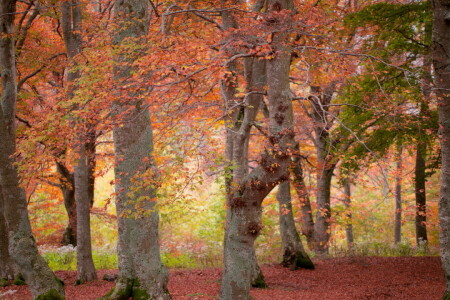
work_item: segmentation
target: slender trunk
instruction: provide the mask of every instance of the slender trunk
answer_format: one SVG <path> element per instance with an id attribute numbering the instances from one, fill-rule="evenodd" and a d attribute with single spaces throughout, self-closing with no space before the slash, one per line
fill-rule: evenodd
<path id="1" fill-rule="evenodd" d="M 157 168 L 153 158 L 153 136 L 150 115 L 147 107 L 134 88 L 133 84 L 129 79 L 133 69 L 131 65 L 139 54 L 133 55 L 131 53 L 121 54 L 123 50 L 118 49 L 115 59 L 114 77 L 120 88 L 121 94 L 113 104 L 116 120 L 113 132 L 115 155 L 116 204 L 118 220 L 118 241 L 119 275 L 116 285 L 104 299 L 126 299 L 130 297 L 134 299 L 172 299 L 167 289 L 168 273 L 161 261 L 158 237 L 159 216 L 156 207 Z M 146 43 L 145 37 L 148 33 L 150 5 L 148 0 L 125 0 L 116 2 L 114 6 L 114 20 L 117 26 L 112 38 L 114 43 L 118 48 L 129 38 L 133 38 L 137 42 L 142 37 L 142 43 Z"/>
<path id="2" fill-rule="evenodd" d="M 269 115 L 269 133 L 272 146 L 265 151 L 260 160 L 260 166 L 256 168 L 235 187 L 230 203 L 229 216 L 225 234 L 224 265 L 220 295 L 220 299 L 249 299 L 249 295 L 252 272 L 252 258 L 254 254 L 254 242 L 261 229 L 261 206 L 262 202 L 269 192 L 280 182 L 288 179 L 289 154 L 293 151 L 294 142 L 292 100 L 290 96 L 289 78 L 290 62 L 290 53 L 284 43 L 287 33 L 275 33 L 273 37 L 273 46 L 277 55 L 272 59 L 266 61 L 267 86 Z M 247 109 L 237 137 L 243 139 L 250 130 L 252 123 L 248 122 L 250 111 Z M 268 0 L 268 8 L 293 9 L 292 1 L 277 1 L 277 5 Z"/>
<path id="3" fill-rule="evenodd" d="M 345 198 L 344 203 L 346 210 L 346 227 L 345 225 L 346 236 L 347 246 L 349 250 L 353 249 L 354 238 L 353 233 L 352 217 L 351 194 L 351 183 L 349 179 L 347 179 L 349 178 L 345 179 L 344 188 L 344 196 Z"/>
<path id="4" fill-rule="evenodd" d="M 2 192 L 3 204 L 2 212 L 8 229 L 9 247 L 9 252 L 15 264 L 29 286 L 33 298 L 50 299 L 46 297 L 54 297 L 51 299 L 65 299 L 63 286 L 51 271 L 44 259 L 39 255 L 32 232 L 27 209 L 27 201 L 24 189 L 19 186 L 19 175 L 14 161 L 15 145 L 15 117 L 17 93 L 15 58 L 14 53 L 14 20 L 16 13 L 16 0 L 5 0 L 0 2 L 0 65 L 2 81 L 2 94 L 0 114 L 0 140 L 3 144 L 0 148 L 0 184 Z"/>
<path id="5" fill-rule="evenodd" d="M 290 172 L 293 178 L 292 183 L 295 189 L 301 206 L 302 226 L 302 234 L 306 237 L 308 245 L 311 249 L 313 248 L 314 234 L 314 224 L 311 204 L 307 187 L 304 180 L 304 176 L 301 159 L 299 153 L 299 145 L 297 142 L 296 147 L 296 151 L 291 159 L 292 161 L 290 165 Z"/>
<path id="6" fill-rule="evenodd" d="M 394 236 L 396 244 L 401 242 L 401 233 L 402 211 L 402 168 L 403 170 L 402 161 L 402 147 L 403 146 L 399 145 L 397 150 L 396 161 L 397 167 L 396 165 L 395 186 L 395 213 L 394 232 Z"/>
<path id="7" fill-rule="evenodd" d="M 416 231 L 416 241 L 418 246 L 422 244 L 426 244 L 428 242 L 427 233 L 426 223 L 427 219 L 426 212 L 426 167 L 425 163 L 426 153 L 426 144 L 422 142 L 418 142 L 417 147 L 416 154 L 415 177 L 415 187 L 416 209 L 415 223 Z"/>
<path id="8" fill-rule="evenodd" d="M 96 271 L 94 265 L 92 255 L 90 221 L 90 206 L 91 200 L 89 197 L 89 169 L 86 151 L 86 132 L 77 132 L 75 151 L 78 156 L 76 165 L 74 169 L 74 193 L 76 204 L 77 228 L 77 282 L 82 283 L 97 279 Z M 69 64 L 76 65 L 74 58 L 82 51 L 81 20 L 81 3 L 77 0 L 63 1 L 61 5 L 62 18 L 61 22 L 63 31 L 63 35 L 66 47 Z M 68 98 L 72 98 L 76 89 L 76 80 L 80 78 L 80 72 L 77 70 L 69 70 L 67 76 L 67 94 Z"/>
<path id="9" fill-rule="evenodd" d="M 432 45 L 435 87 L 434 89 L 438 98 L 439 123 L 440 133 L 442 160 L 441 185 L 439 205 L 440 235 L 440 250 L 442 265 L 444 270 L 446 281 L 446 291 L 444 299 L 450 300 L 450 97 L 449 93 L 450 87 L 450 79 L 449 75 L 450 71 L 450 23 L 448 0 L 432 0 L 433 10 L 433 22 Z"/>
<path id="10" fill-rule="evenodd" d="M 77 215 L 74 186 L 74 175 L 68 170 L 64 164 L 57 162 L 56 164 L 58 172 L 60 176 L 60 183 L 59 185 L 63 195 L 64 205 L 69 219 L 68 224 L 63 235 L 62 242 L 63 245 L 70 245 L 76 246 L 77 219 Z"/>
<path id="11" fill-rule="evenodd" d="M 317 192 L 316 196 L 317 208 L 316 218 L 314 226 L 314 250 L 319 254 L 324 254 L 328 253 L 329 247 L 329 242 L 331 235 L 331 207 L 330 203 L 331 187 L 331 182 L 333 174 L 334 168 L 335 167 L 329 168 L 324 165 L 323 169 L 318 172 L 317 181 Z"/>
<path id="12" fill-rule="evenodd" d="M 77 165 L 75 167 L 75 195 L 76 203 L 77 225 L 77 282 L 82 283 L 98 279 L 93 261 L 91 242 L 90 217 L 90 200 L 88 192 L 89 188 L 88 168 L 87 163 L 86 150 L 84 144 L 80 144 L 77 150 L 79 156 Z"/>
<path id="13" fill-rule="evenodd" d="M 276 197 L 279 204 L 279 221 L 283 247 L 283 258 L 282 265 L 291 269 L 291 270 L 295 270 L 299 268 L 314 269 L 314 265 L 305 250 L 302 243 L 296 228 L 292 208 L 290 185 L 289 181 L 284 182 L 280 183 Z"/>
<path id="14" fill-rule="evenodd" d="M 9 253 L 8 246 L 9 246 L 7 224 L 4 216 L 3 199 L 2 190 L 0 185 L 0 288 L 2 284 L 2 279 L 10 280 L 14 278 L 16 274 L 14 264 L 12 259 Z"/>
<path id="15" fill-rule="evenodd" d="M 329 242 L 331 235 L 331 205 L 330 201 L 331 185 L 334 170 L 338 160 L 330 151 L 331 144 L 333 143 L 329 131 L 335 120 L 330 115 L 328 110 L 338 83 L 338 81 L 334 81 L 324 87 L 316 86 L 310 86 L 311 94 L 308 98 L 313 109 L 308 114 L 312 120 L 314 127 L 314 135 L 313 140 L 316 150 L 317 155 L 316 196 L 317 209 L 314 227 L 314 243 L 313 248 L 316 253 L 321 254 L 327 254 L 329 249 Z"/>

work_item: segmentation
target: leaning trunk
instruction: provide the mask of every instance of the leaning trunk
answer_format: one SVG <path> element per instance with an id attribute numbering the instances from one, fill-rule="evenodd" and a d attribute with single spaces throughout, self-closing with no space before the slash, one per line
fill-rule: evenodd
<path id="1" fill-rule="evenodd" d="M 167 289 L 168 273 L 161 261 L 158 237 L 158 228 L 159 218 L 156 203 L 157 168 L 153 158 L 153 143 L 152 128 L 148 108 L 135 90 L 141 90 L 130 81 L 132 69 L 132 62 L 139 57 L 128 52 L 123 54 L 122 44 L 131 41 L 145 43 L 145 37 L 148 32 L 150 5 L 148 0 L 125 0 L 116 2 L 114 6 L 114 18 L 117 26 L 113 36 L 113 42 L 118 49 L 115 59 L 114 78 L 119 84 L 120 95 L 113 105 L 116 120 L 113 135 L 115 151 L 115 175 L 116 205 L 118 220 L 118 241 L 119 275 L 116 285 L 104 299 L 126 299 L 130 297 L 134 299 L 171 299 Z"/>
<path id="2" fill-rule="evenodd" d="M 298 197 L 301 208 L 302 226 L 302 234 L 305 235 L 309 247 L 312 249 L 314 244 L 314 224 L 310 199 L 308 190 L 305 183 L 304 176 L 301 159 L 299 153 L 294 153 L 291 159 L 290 172 L 293 178 L 292 183 L 294 187 Z M 300 151 L 298 142 L 296 145 L 296 152 Z"/>
<path id="3" fill-rule="evenodd" d="M 280 231 L 282 239 L 283 251 L 283 258 L 282 265 L 291 269 L 291 270 L 295 270 L 299 268 L 314 269 L 314 265 L 305 250 L 302 243 L 296 228 L 292 208 L 290 185 L 289 181 L 284 182 L 280 183 L 276 197 L 279 204 L 279 217 Z"/>
<path id="4" fill-rule="evenodd" d="M 17 93 L 16 86 L 16 72 L 14 50 L 14 20 L 16 13 L 16 0 L 5 0 L 0 2 L 0 28 L 1 32 L 0 39 L 0 65 L 2 81 L 2 94 L 0 114 L 0 140 L 3 144 L 0 148 L 0 183 L 4 205 L 2 211 L 8 229 L 9 247 L 9 252 L 15 264 L 29 286 L 33 298 L 51 299 L 64 299 L 64 287 L 52 272 L 43 258 L 39 255 L 32 232 L 27 209 L 27 201 L 24 189 L 20 187 L 18 171 L 14 161 L 15 147 L 15 117 Z"/>
<path id="5" fill-rule="evenodd" d="M 426 144 L 422 142 L 418 142 L 416 154 L 415 179 L 415 187 L 416 209 L 415 223 L 416 231 L 416 241 L 418 246 L 428 243 L 426 223 L 427 219 L 426 212 L 426 168 L 425 164 L 426 150 Z"/>
<path id="6" fill-rule="evenodd" d="M 435 85 L 434 89 L 438 98 L 438 105 L 441 141 L 442 164 L 441 185 L 439 205 L 440 235 L 440 250 L 442 265 L 444 270 L 446 281 L 446 290 L 444 298 L 447 300 L 450 299 L 450 93 L 449 95 L 450 87 L 450 23 L 448 0 L 433 0 L 433 20 L 432 47 Z"/>
<path id="7" fill-rule="evenodd" d="M 60 178 L 60 183 L 59 185 L 62 192 L 64 204 L 68 217 L 68 224 L 63 235 L 62 241 L 61 241 L 63 245 L 70 245 L 76 246 L 77 219 L 76 206 L 74 186 L 74 178 L 73 174 L 68 170 L 64 164 L 57 162 L 56 164 L 57 168 Z"/>

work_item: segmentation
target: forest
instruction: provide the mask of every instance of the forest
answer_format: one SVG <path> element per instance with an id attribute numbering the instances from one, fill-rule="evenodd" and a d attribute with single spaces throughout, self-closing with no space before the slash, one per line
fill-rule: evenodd
<path id="1" fill-rule="evenodd" d="M 107 300 L 144 299 L 450 299 L 450 75 L 450 3 L 445 0 L 170 0 L 0 0 L 0 70 L 1 74 L 0 145 L 0 299 L 100 299 Z"/>

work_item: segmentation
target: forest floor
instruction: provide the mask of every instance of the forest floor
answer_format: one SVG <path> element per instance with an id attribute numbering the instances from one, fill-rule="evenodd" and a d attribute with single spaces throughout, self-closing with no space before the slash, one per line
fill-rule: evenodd
<path id="1" fill-rule="evenodd" d="M 329 300 L 360 299 L 421 299 L 426 300 L 441 299 L 444 291 L 444 280 L 439 257 L 346 257 L 315 260 L 316 270 L 304 270 L 290 271 L 278 265 L 266 265 L 262 267 L 269 289 L 252 289 L 251 294 L 255 299 L 271 300 L 280 299 L 325 299 Z M 169 290 L 174 300 L 189 299 L 217 299 L 220 283 L 221 268 L 208 268 L 206 269 L 174 269 L 170 270 Z M 114 283 L 100 280 L 79 286 L 74 286 L 77 274 L 73 271 L 56 271 L 57 276 L 65 281 L 67 300 L 74 300 L 96 299 L 105 294 L 111 289 Z M 18 299 L 22 300 L 31 299 L 27 286 L 11 286 L 4 288 L 0 288 L 0 299 Z M 115 274 L 116 270 L 98 270 L 99 279 L 105 274 Z"/>

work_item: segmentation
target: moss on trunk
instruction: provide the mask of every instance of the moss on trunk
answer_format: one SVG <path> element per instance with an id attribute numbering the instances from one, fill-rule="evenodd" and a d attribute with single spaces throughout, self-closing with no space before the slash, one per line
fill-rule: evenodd
<path id="1" fill-rule="evenodd" d="M 265 278 L 262 272 L 259 272 L 258 275 L 255 280 L 252 281 L 251 286 L 255 288 L 260 288 L 264 289 L 269 287 L 268 286 L 265 280 Z"/>
<path id="2" fill-rule="evenodd" d="M 296 270 L 300 268 L 309 269 L 315 269 L 315 267 L 309 256 L 303 254 L 301 251 L 291 252 L 288 250 L 286 250 L 283 256 L 282 266 L 289 268 L 291 270 Z"/>
<path id="3" fill-rule="evenodd" d="M 65 300 L 65 297 L 61 296 L 57 290 L 56 289 L 52 289 L 47 292 L 47 293 L 39 295 L 36 298 L 36 300 Z"/>

